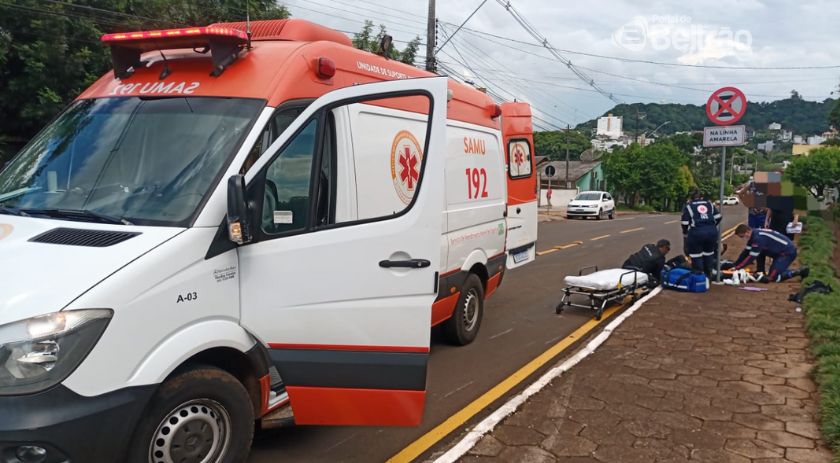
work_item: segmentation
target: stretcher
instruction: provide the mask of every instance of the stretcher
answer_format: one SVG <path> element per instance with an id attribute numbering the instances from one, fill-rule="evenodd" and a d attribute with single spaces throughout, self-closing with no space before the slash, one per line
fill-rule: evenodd
<path id="1" fill-rule="evenodd" d="M 650 289 L 648 285 L 649 277 L 645 272 L 617 268 L 600 270 L 596 266 L 582 268 L 577 276 L 571 275 L 564 278 L 565 286 L 562 299 L 554 310 L 558 315 L 567 307 L 587 308 L 595 311 L 595 319 L 600 320 L 606 307 L 611 303 L 621 301 L 628 296 L 632 297 L 634 302 L 639 297 L 647 293 Z M 593 268 L 594 272 L 586 274 L 584 272 Z M 581 298 L 585 298 L 586 302 L 580 302 Z"/>

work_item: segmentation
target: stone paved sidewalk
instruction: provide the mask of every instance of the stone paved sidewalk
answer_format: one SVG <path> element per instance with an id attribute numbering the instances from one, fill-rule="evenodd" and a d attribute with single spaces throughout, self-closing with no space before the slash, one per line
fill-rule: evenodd
<path id="1" fill-rule="evenodd" d="M 766 286 L 771 290 L 756 294 L 729 287 L 715 286 L 706 294 L 688 294 L 664 291 L 646 303 L 593 354 L 535 396 L 478 443 L 461 461 L 530 462 L 669 462 L 692 461 L 721 462 L 830 462 L 832 457 L 822 442 L 816 422 L 818 397 L 809 373 L 813 365 L 804 328 L 804 318 L 786 298 L 799 285 L 798 281 Z"/>

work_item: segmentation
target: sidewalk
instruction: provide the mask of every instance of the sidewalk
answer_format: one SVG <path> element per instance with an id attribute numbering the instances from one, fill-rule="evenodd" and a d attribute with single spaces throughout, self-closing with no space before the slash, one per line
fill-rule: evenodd
<path id="1" fill-rule="evenodd" d="M 707 294 L 689 294 L 665 291 L 649 301 L 619 327 L 596 352 L 549 385 L 487 435 L 460 461 L 531 462 L 669 462 L 692 461 L 721 462 L 831 462 L 831 455 L 822 442 L 816 422 L 817 405 L 816 388 L 809 376 L 813 363 L 809 353 L 803 315 L 786 297 L 799 286 L 799 280 L 766 286 L 769 291 L 753 293 L 726 286 L 713 286 Z"/>

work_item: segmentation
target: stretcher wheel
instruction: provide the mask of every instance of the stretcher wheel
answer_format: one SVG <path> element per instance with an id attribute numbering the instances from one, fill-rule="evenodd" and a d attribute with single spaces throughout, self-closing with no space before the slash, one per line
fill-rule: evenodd
<path id="1" fill-rule="evenodd" d="M 557 314 L 561 314 L 563 310 L 563 303 L 559 303 L 555 308 L 555 313 Z"/>

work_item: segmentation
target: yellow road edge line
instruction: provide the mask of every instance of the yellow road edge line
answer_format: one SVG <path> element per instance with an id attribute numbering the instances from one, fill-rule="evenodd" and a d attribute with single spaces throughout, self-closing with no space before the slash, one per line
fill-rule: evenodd
<path id="1" fill-rule="evenodd" d="M 595 241 L 606 238 L 612 236 L 609 234 L 605 235 L 603 235 L 598 237 L 592 238 L 591 237 L 590 241 Z"/>
<path id="2" fill-rule="evenodd" d="M 646 228 L 642 227 L 637 227 L 639 228 L 635 228 L 626 230 L 620 232 L 620 234 L 628 233 L 636 231 L 644 230 Z"/>
<path id="3" fill-rule="evenodd" d="M 561 245 L 555 246 L 554 249 L 558 250 L 562 250 L 576 246 L 583 244 L 583 242 L 581 241 L 575 241 L 573 242 Z"/>
<path id="4" fill-rule="evenodd" d="M 411 462 L 440 441 L 526 379 L 540 368 L 549 362 L 586 334 L 608 319 L 617 311 L 625 307 L 625 305 L 606 309 L 600 321 L 590 319 L 566 337 L 558 342 L 463 408 L 410 444 L 398 453 L 387 460 L 386 463 L 406 463 Z"/>
<path id="5" fill-rule="evenodd" d="M 541 256 L 547 254 L 558 251 L 557 250 L 557 249 L 552 248 L 544 251 L 540 251 L 536 253 L 537 256 Z"/>

